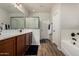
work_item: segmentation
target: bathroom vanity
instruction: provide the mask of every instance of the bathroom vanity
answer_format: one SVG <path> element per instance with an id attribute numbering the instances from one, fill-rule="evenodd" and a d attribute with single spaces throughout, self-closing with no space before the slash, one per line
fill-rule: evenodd
<path id="1" fill-rule="evenodd" d="M 21 56 L 25 54 L 25 51 L 27 51 L 32 42 L 32 32 L 30 31 L 24 32 L 26 31 L 20 33 L 19 31 L 17 34 L 14 34 L 14 33 L 10 35 L 11 34 L 4 36 L 6 35 L 0 35 L 0 56 Z"/>

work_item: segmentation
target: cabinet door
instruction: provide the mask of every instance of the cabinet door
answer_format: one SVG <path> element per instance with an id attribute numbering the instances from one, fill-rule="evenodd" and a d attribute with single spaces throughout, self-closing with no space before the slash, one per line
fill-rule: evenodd
<path id="1" fill-rule="evenodd" d="M 8 56 L 6 55 L 11 56 L 16 55 L 16 44 L 15 46 L 16 43 L 15 42 L 16 38 L 14 37 L 15 38 L 11 38 L 0 41 L 0 55 L 4 56 Z"/>
<path id="2" fill-rule="evenodd" d="M 17 36 L 17 55 L 24 55 L 25 51 L 25 43 L 26 45 L 25 35 L 19 35 L 21 36 Z"/>

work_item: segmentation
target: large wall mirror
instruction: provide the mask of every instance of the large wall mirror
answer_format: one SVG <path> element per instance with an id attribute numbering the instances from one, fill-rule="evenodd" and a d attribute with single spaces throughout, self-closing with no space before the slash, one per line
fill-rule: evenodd
<path id="1" fill-rule="evenodd" d="M 25 25 L 24 21 L 25 23 L 25 18 L 21 17 L 11 17 L 11 22 L 10 20 L 11 24 L 11 29 L 24 29 L 25 27 L 24 23 Z"/>
<path id="2" fill-rule="evenodd" d="M 39 29 L 40 27 L 40 21 L 39 17 L 29 17 L 31 16 L 26 17 L 27 14 L 24 13 L 30 13 L 26 10 L 23 12 L 22 12 L 17 9 L 14 13 L 10 14 L 12 15 L 10 18 L 11 29 Z M 16 8 L 15 7 L 15 9 L 16 9 Z"/>

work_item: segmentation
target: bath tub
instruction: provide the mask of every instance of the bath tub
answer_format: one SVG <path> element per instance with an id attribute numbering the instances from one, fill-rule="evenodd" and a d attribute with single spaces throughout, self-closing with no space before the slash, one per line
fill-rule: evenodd
<path id="1" fill-rule="evenodd" d="M 67 56 L 79 56 L 79 43 L 78 42 L 74 42 L 76 43 L 74 46 L 72 40 L 61 40 L 61 49 L 63 53 Z"/>

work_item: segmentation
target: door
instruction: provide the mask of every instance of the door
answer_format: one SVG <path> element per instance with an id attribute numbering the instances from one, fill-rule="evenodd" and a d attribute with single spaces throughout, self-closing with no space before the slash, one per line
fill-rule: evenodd
<path id="1" fill-rule="evenodd" d="M 58 46 L 59 45 L 60 37 L 60 14 L 57 14 L 53 16 L 53 42 Z"/>

